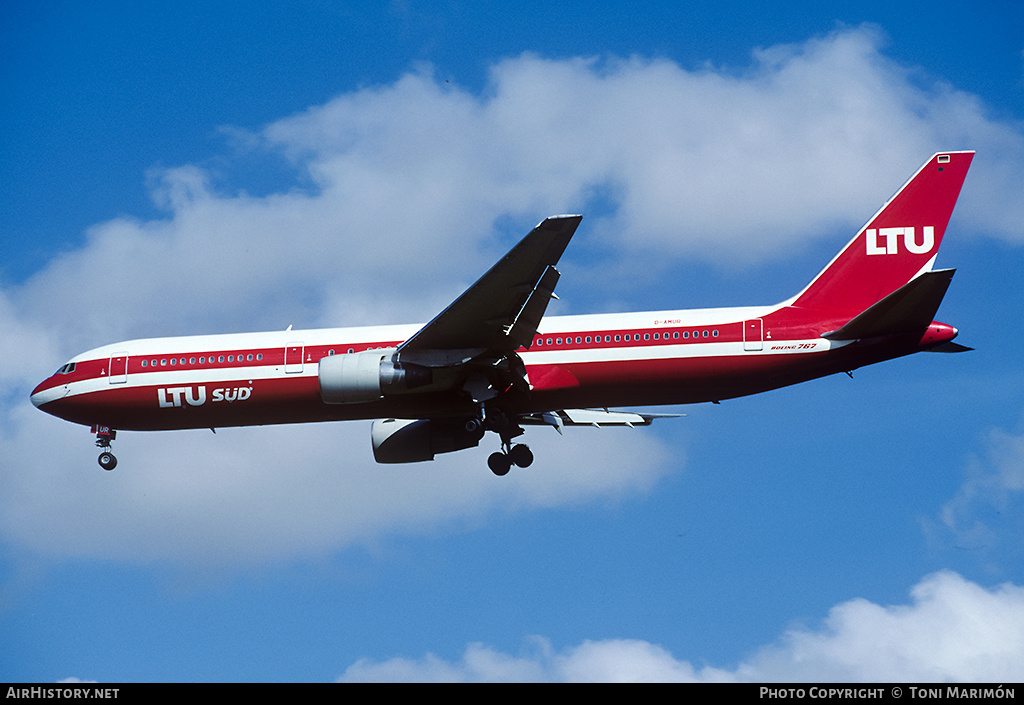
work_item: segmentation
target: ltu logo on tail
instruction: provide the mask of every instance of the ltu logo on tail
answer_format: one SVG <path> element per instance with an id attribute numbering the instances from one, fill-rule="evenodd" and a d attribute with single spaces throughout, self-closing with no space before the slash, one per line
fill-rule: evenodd
<path id="1" fill-rule="evenodd" d="M 934 226 L 926 226 L 922 227 L 922 241 L 918 244 L 915 232 L 915 228 L 911 226 L 870 229 L 865 230 L 867 255 L 893 255 L 899 253 L 899 242 L 901 235 L 903 240 L 906 251 L 913 254 L 924 254 L 930 252 L 934 247 Z"/>

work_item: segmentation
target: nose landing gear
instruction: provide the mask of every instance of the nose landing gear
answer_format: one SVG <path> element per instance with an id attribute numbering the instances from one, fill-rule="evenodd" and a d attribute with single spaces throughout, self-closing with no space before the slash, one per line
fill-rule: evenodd
<path id="1" fill-rule="evenodd" d="M 109 449 L 113 440 L 116 438 L 116 431 L 105 426 L 93 426 L 92 431 L 96 436 L 96 446 L 104 450 L 100 454 L 98 460 L 99 465 L 105 470 L 110 471 L 116 467 L 117 463 L 117 459 Z"/>

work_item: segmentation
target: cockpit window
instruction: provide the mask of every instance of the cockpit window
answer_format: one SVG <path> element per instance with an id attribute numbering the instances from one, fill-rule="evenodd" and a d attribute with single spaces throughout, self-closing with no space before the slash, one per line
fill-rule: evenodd
<path id="1" fill-rule="evenodd" d="M 70 362 L 60 368 L 56 373 L 64 375 L 72 373 L 76 367 L 76 363 Z"/>

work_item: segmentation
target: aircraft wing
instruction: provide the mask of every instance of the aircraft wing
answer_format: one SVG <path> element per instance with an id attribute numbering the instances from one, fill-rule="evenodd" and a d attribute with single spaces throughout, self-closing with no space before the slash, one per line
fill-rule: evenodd
<path id="1" fill-rule="evenodd" d="M 426 354 L 436 359 L 464 360 L 486 351 L 510 353 L 522 346 L 529 347 L 560 275 L 555 266 L 582 219 L 580 215 L 550 216 L 537 226 L 476 282 L 436 317 L 397 348 L 398 359 L 414 360 Z M 444 351 L 451 351 L 452 355 L 437 357 Z M 465 350 L 464 356 L 455 352 Z"/>

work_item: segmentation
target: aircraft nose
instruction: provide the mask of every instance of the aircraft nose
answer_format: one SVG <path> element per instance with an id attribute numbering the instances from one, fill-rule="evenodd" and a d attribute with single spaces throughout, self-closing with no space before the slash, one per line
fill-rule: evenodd
<path id="1" fill-rule="evenodd" d="M 45 402 L 43 393 L 45 388 L 46 382 L 44 381 L 36 386 L 31 393 L 30 398 L 34 406 L 38 408 L 42 406 Z"/>
<path id="2" fill-rule="evenodd" d="M 37 385 L 30 395 L 30 398 L 34 406 L 41 408 L 48 403 L 64 397 L 68 392 L 67 386 L 63 384 L 55 383 L 51 377 Z"/>

